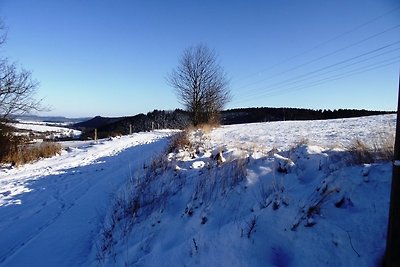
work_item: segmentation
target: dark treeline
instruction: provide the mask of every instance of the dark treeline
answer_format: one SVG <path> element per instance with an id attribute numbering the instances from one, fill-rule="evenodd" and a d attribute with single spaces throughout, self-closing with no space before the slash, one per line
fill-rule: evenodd
<path id="1" fill-rule="evenodd" d="M 113 118 L 109 118 L 97 116 L 90 120 L 75 124 L 74 127 L 75 128 L 83 131 L 82 139 L 93 138 L 95 129 L 97 129 L 97 138 L 103 138 L 112 136 L 123 135 L 136 132 L 149 131 L 155 129 L 183 129 L 189 125 L 189 117 L 186 111 L 178 109 L 171 111 L 163 111 L 155 110 L 146 114 L 139 114 L 134 116 Z"/>
<path id="2" fill-rule="evenodd" d="M 394 112 L 361 110 L 351 109 L 325 110 L 318 110 L 295 108 L 273 108 L 263 107 L 261 108 L 252 108 L 234 109 L 223 111 L 221 114 L 221 124 L 227 125 L 232 124 L 262 122 L 274 121 L 295 120 L 320 120 L 331 119 L 346 118 L 366 116 L 388 114 Z"/>
<path id="3" fill-rule="evenodd" d="M 136 132 L 147 131 L 155 129 L 182 129 L 190 125 L 190 117 L 188 112 L 178 109 L 171 111 L 155 110 L 146 114 L 139 114 L 134 116 L 113 118 L 102 117 L 98 116 L 91 119 L 74 125 L 74 128 L 83 130 L 82 139 L 93 138 L 95 129 L 97 129 L 97 138 L 103 138 L 111 136 L 123 135 Z M 318 110 L 294 108 L 252 108 L 234 109 L 223 111 L 220 115 L 220 123 L 223 125 L 246 123 L 291 120 L 317 120 L 358 117 L 365 116 L 386 114 L 394 112 L 374 111 L 349 109 L 327 110 Z"/>

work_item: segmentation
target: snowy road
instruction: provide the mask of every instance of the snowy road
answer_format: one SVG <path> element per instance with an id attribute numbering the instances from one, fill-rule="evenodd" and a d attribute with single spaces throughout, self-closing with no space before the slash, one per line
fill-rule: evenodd
<path id="1" fill-rule="evenodd" d="M 142 133 L 104 141 L 94 144 L 79 144 L 59 156 L 15 169 L 7 170 L 0 170 L 0 266 L 75 266 L 84 265 L 92 249 L 93 241 L 98 233 L 108 205 L 113 198 L 113 194 L 131 175 L 131 170 L 142 165 L 147 160 L 164 149 L 169 141 L 166 137 L 174 132 L 161 132 Z"/>

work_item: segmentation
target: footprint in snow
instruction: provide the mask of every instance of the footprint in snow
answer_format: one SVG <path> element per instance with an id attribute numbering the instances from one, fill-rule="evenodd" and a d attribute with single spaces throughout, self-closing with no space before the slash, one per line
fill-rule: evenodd
<path id="1" fill-rule="evenodd" d="M 281 267 L 286 267 L 290 266 L 291 260 L 292 262 L 292 257 L 286 250 L 281 247 L 273 247 L 271 253 L 271 260 L 272 266 Z"/>

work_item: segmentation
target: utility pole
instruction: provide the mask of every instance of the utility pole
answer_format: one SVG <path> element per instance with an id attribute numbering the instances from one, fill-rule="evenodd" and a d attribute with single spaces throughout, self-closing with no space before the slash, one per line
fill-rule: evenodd
<path id="1" fill-rule="evenodd" d="M 388 228 L 386 248 L 385 263 L 385 267 L 400 267 L 400 200 L 400 110 L 399 112 L 400 104 L 400 73 L 399 75 L 398 105 L 397 112 L 396 132 L 395 141 L 394 154 L 393 167 L 391 188 L 390 205 L 389 213 Z"/>

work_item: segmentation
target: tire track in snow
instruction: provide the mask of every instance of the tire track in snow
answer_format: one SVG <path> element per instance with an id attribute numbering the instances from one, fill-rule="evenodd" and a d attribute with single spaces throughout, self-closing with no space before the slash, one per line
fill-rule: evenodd
<path id="1" fill-rule="evenodd" d="M 31 257 L 35 255 L 38 264 L 73 265 L 77 264 L 82 253 L 79 249 L 86 250 L 87 255 L 90 251 L 92 244 L 87 242 L 82 246 L 73 244 L 72 240 L 68 240 L 67 249 L 80 248 L 73 252 L 69 251 L 72 257 L 68 259 L 68 255 L 62 255 L 53 254 L 47 260 L 45 255 L 38 257 L 42 252 L 37 248 L 43 247 L 47 250 L 63 249 L 62 239 L 57 241 L 46 242 L 46 237 L 59 236 L 68 238 L 68 234 L 57 233 L 66 230 L 59 226 L 68 226 L 68 221 L 72 220 L 71 225 L 83 225 L 89 229 L 81 231 L 76 231 L 82 238 L 72 238 L 73 240 L 90 241 L 92 233 L 96 233 L 98 225 L 94 222 L 99 218 L 99 214 L 110 199 L 111 193 L 120 186 L 128 176 L 128 163 L 136 161 L 137 166 L 164 148 L 167 143 L 167 139 L 158 140 L 165 135 L 153 137 L 147 141 L 139 140 L 131 147 L 127 146 L 121 150 L 113 149 L 109 157 L 99 158 L 100 164 L 93 164 L 71 169 L 61 175 L 42 177 L 36 181 L 42 181 L 46 179 L 45 184 L 55 178 L 62 184 L 53 184 L 54 188 L 49 189 L 51 195 L 44 193 L 45 202 L 41 201 L 31 206 L 37 210 L 28 216 L 16 216 L 16 221 L 10 222 L 6 229 L 0 229 L 3 233 L 1 245 L 3 249 L 0 256 L 0 265 L 9 266 L 21 266 L 28 263 L 32 265 Z M 66 185 L 69 191 L 63 192 Z M 69 218 L 70 214 L 79 216 Z M 48 197 L 54 198 L 50 203 Z M 99 203 L 95 203 L 96 199 L 99 199 Z M 78 224 L 75 220 L 81 220 Z"/>

